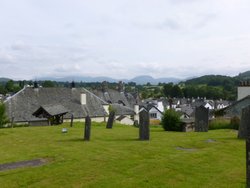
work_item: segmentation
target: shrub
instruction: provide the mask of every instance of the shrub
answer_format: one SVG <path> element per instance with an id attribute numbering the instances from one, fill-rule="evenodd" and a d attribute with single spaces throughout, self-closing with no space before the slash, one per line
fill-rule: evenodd
<path id="1" fill-rule="evenodd" d="M 165 131 L 182 131 L 182 126 L 179 113 L 171 109 L 170 110 L 166 110 L 163 115 L 161 124 Z"/>
<path id="2" fill-rule="evenodd" d="M 6 124 L 8 123 L 8 119 L 5 113 L 5 105 L 4 104 L 0 102 L 0 127 L 2 127 Z"/>

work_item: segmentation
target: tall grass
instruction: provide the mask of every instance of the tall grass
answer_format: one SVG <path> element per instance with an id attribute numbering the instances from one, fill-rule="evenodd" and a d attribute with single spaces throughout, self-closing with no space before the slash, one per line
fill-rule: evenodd
<path id="1" fill-rule="evenodd" d="M 209 123 L 209 130 L 224 129 L 233 129 L 238 130 L 239 124 L 239 122 L 237 121 L 232 121 L 231 119 L 221 118 L 214 118 L 216 119 L 212 119 Z"/>

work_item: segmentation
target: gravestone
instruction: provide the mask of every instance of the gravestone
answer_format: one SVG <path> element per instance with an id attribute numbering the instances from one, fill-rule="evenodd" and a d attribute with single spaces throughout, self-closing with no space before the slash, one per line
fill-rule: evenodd
<path id="1" fill-rule="evenodd" d="M 14 117 L 12 117 L 11 120 L 11 126 L 13 129 L 14 125 Z"/>
<path id="2" fill-rule="evenodd" d="M 89 141 L 90 140 L 91 128 L 91 119 L 88 115 L 85 119 L 85 126 L 84 135 L 84 139 L 85 141 Z"/>
<path id="3" fill-rule="evenodd" d="M 243 108 L 241 112 L 241 116 L 240 125 L 238 133 L 238 138 L 245 138 L 246 140 L 246 180 L 247 188 L 250 188 L 250 106 L 246 106 L 248 107 Z"/>
<path id="4" fill-rule="evenodd" d="M 115 118 L 115 112 L 113 111 L 111 111 L 109 115 L 108 121 L 106 127 L 108 129 L 112 129 L 114 120 Z"/>
<path id="5" fill-rule="evenodd" d="M 249 188 L 250 186 L 250 138 L 248 135 L 248 138 L 246 140 L 246 180 L 247 188 Z"/>
<path id="6" fill-rule="evenodd" d="M 139 115 L 139 140 L 149 140 L 149 113 L 145 110 L 144 110 L 140 112 Z"/>
<path id="7" fill-rule="evenodd" d="M 198 132 L 207 132 L 208 130 L 209 114 L 209 109 L 204 107 L 205 106 L 199 106 L 201 107 L 197 107 L 195 111 L 195 131 Z"/>
<path id="8" fill-rule="evenodd" d="M 239 129 L 238 134 L 238 138 L 248 138 L 246 137 L 250 136 L 250 106 L 246 106 L 248 107 L 243 108 L 241 113 L 241 117 Z"/>
<path id="9" fill-rule="evenodd" d="M 72 113 L 71 118 L 70 127 L 73 127 L 73 121 L 74 117 Z"/>

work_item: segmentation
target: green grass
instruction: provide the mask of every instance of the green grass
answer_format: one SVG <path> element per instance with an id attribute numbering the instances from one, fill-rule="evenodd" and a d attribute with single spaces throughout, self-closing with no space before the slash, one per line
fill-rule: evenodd
<path id="1" fill-rule="evenodd" d="M 238 130 L 239 128 L 239 119 L 238 122 L 235 122 L 238 120 L 234 120 L 234 122 L 231 122 L 230 119 L 220 118 L 216 118 L 212 120 L 209 123 L 209 130 L 224 129 L 233 129 Z"/>
<path id="2" fill-rule="evenodd" d="M 193 132 L 189 133 L 173 132 L 165 132 L 161 127 L 152 127 L 150 134 L 150 141 L 138 141 L 138 128 L 118 125 L 114 125 L 113 129 L 106 129 L 104 124 L 92 126 L 91 139 L 89 142 L 83 141 L 83 124 L 77 124 L 72 128 L 67 124 L 48 127 L 29 127 L 0 129 L 0 164 L 25 160 L 41 158 L 46 158 L 49 162 L 44 166 L 22 168 L 0 172 L 0 188 L 11 187 L 98 187 L 117 188 L 128 187 L 135 188 L 146 187 L 150 188 L 169 187 L 234 187 L 245 187 L 245 141 L 237 139 L 237 132 L 233 130 L 212 130 L 206 133 L 201 133 Z M 64 134 L 60 132 L 63 126 L 68 128 L 68 133 Z"/>

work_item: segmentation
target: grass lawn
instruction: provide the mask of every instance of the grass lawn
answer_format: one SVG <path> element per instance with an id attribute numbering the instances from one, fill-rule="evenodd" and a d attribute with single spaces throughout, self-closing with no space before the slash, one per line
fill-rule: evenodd
<path id="1" fill-rule="evenodd" d="M 67 124 L 58 126 L 44 127 L 31 127 L 0 129 L 0 164 L 42 158 L 47 159 L 48 163 L 42 166 L 20 168 L 12 170 L 0 171 L 0 187 L 72 187 L 98 187 L 117 188 L 128 187 L 135 188 L 146 187 L 150 188 L 169 187 L 211 187 L 215 188 L 220 187 L 245 187 L 246 172 L 245 151 L 245 140 L 237 140 L 237 132 L 233 130 L 212 130 L 206 133 L 199 133 L 193 132 L 189 133 L 169 132 L 165 132 L 162 128 L 156 127 L 151 127 L 150 137 L 150 141 L 138 141 L 139 128 L 118 125 L 114 125 L 113 129 L 106 129 L 104 124 L 96 124 L 92 126 L 91 141 L 83 141 L 83 123 L 77 123 L 72 128 Z M 63 127 L 68 127 L 68 133 L 60 133 Z"/>

